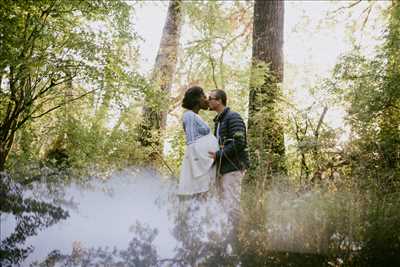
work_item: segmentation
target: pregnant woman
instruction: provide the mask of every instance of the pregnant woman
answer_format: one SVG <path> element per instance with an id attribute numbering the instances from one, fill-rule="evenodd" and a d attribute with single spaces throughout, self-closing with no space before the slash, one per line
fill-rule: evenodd
<path id="1" fill-rule="evenodd" d="M 218 151 L 218 142 L 211 132 L 210 128 L 198 114 L 201 109 L 208 110 L 208 103 L 207 98 L 202 88 L 197 86 L 195 86 L 188 89 L 185 94 L 182 104 L 182 107 L 186 109 L 183 115 L 183 127 L 186 138 L 186 147 L 181 169 L 178 193 L 180 195 L 195 195 L 207 192 L 210 188 L 210 184 L 215 181 L 216 171 L 213 160 L 209 155 L 209 151 Z"/>

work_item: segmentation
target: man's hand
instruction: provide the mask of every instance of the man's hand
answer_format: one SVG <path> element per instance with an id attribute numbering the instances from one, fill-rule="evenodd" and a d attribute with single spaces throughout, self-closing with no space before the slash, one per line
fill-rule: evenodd
<path id="1" fill-rule="evenodd" d="M 208 153 L 211 159 L 212 158 L 214 160 L 216 160 L 216 153 L 214 152 L 209 151 Z"/>

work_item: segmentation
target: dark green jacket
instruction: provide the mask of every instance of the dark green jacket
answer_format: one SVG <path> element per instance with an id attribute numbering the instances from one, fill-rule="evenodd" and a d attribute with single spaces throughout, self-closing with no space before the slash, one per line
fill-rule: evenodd
<path id="1" fill-rule="evenodd" d="M 221 175 L 229 172 L 246 169 L 249 165 L 249 160 L 247 148 L 246 133 L 246 127 L 244 122 L 240 115 L 236 112 L 231 111 L 229 107 L 226 107 L 223 112 L 214 118 L 214 122 L 215 126 L 214 131 L 214 135 L 218 137 L 218 142 L 220 146 L 220 150 L 216 154 L 217 169 Z"/>

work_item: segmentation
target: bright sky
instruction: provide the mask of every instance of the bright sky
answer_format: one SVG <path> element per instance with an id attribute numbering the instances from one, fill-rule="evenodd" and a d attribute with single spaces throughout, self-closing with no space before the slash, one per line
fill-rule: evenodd
<path id="1" fill-rule="evenodd" d="M 300 108 L 304 108 L 312 104 L 314 100 L 307 90 L 318 83 L 321 79 L 329 77 L 331 70 L 341 55 L 351 50 L 352 46 L 352 38 L 364 45 L 366 53 L 370 53 L 375 45 L 379 43 L 379 38 L 371 38 L 371 36 L 381 36 L 383 27 L 379 27 L 379 22 L 376 18 L 380 8 L 372 9 L 363 31 L 356 31 L 356 34 L 348 34 L 345 25 L 349 20 L 346 8 L 338 13 L 336 24 L 326 19 L 327 11 L 335 10 L 342 6 L 348 6 L 353 1 L 285 1 L 285 24 L 284 43 L 285 75 L 284 90 L 292 90 L 294 100 Z M 141 58 L 140 63 L 141 69 L 145 74 L 153 67 L 161 36 L 162 30 L 165 20 L 168 2 L 147 1 L 137 10 L 136 19 L 136 30 L 145 40 L 140 46 Z M 336 128 L 343 128 L 344 109 L 330 107 L 326 116 L 326 122 Z M 353 10 L 352 18 L 359 21 L 365 18 L 368 2 L 364 1 L 357 5 Z M 289 65 L 296 67 L 296 73 L 291 73 Z M 385 2 L 375 2 L 380 6 L 384 6 Z M 191 34 L 184 31 L 184 35 Z M 182 35 L 183 39 L 188 37 Z"/>

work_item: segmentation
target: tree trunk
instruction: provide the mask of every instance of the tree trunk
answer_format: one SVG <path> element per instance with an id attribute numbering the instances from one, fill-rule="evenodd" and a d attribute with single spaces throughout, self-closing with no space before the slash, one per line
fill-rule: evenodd
<path id="1" fill-rule="evenodd" d="M 14 68 L 10 67 L 11 78 L 9 84 L 10 82 L 10 89 L 13 99 L 8 101 L 6 111 L 2 117 L 2 121 L 0 121 L 0 171 L 5 171 L 5 164 L 14 140 L 15 133 L 17 129 L 17 125 L 20 117 L 21 111 L 24 107 L 22 101 L 18 101 L 15 96 L 19 90 L 15 86 L 16 82 L 13 77 L 13 69 Z"/>
<path id="2" fill-rule="evenodd" d="M 280 115 L 277 102 L 280 95 L 280 85 L 283 79 L 283 41 L 284 19 L 284 2 L 279 0 L 275 1 L 268 1 L 256 0 L 254 4 L 253 40 L 252 61 L 252 69 L 250 85 L 249 106 L 249 116 L 248 125 L 250 156 L 251 160 L 250 177 L 261 177 L 260 173 L 265 174 L 269 177 L 273 175 L 286 173 L 284 157 L 285 153 L 283 128 L 280 122 Z"/>
<path id="3" fill-rule="evenodd" d="M 252 64 L 250 82 L 249 105 L 248 134 L 250 165 L 246 175 L 248 179 L 242 189 L 243 200 L 241 204 L 244 214 L 241 218 L 241 226 L 247 230 L 242 233 L 247 243 L 240 255 L 243 266 L 257 266 L 263 264 L 259 260 L 258 253 L 253 248 L 265 247 L 265 242 L 271 234 L 266 231 L 267 219 L 264 215 L 266 207 L 265 189 L 273 176 L 285 173 L 284 162 L 284 145 L 283 130 L 278 119 L 280 115 L 277 104 L 280 91 L 279 86 L 283 79 L 283 34 L 284 12 L 284 2 L 279 0 L 270 1 L 254 0 Z M 246 233 L 254 233 L 249 235 Z"/>
<path id="4" fill-rule="evenodd" d="M 15 127 L 11 126 L 13 127 L 10 129 L 3 129 L 4 131 L 0 137 L 0 172 L 5 170 L 5 164 L 9 153 L 13 143 L 15 134 L 15 129 L 11 129 Z"/>
<path id="5" fill-rule="evenodd" d="M 162 139 L 166 124 L 167 115 L 170 92 L 177 63 L 177 55 L 181 30 L 182 13 L 181 8 L 182 0 L 171 0 L 169 4 L 168 11 L 161 39 L 160 45 L 156 59 L 152 75 L 152 82 L 155 88 L 151 88 L 145 99 L 145 105 L 143 109 L 143 120 L 139 130 L 139 140 L 143 146 L 155 149 L 154 153 L 150 153 L 150 159 L 154 159 L 154 155 L 162 153 Z"/>

